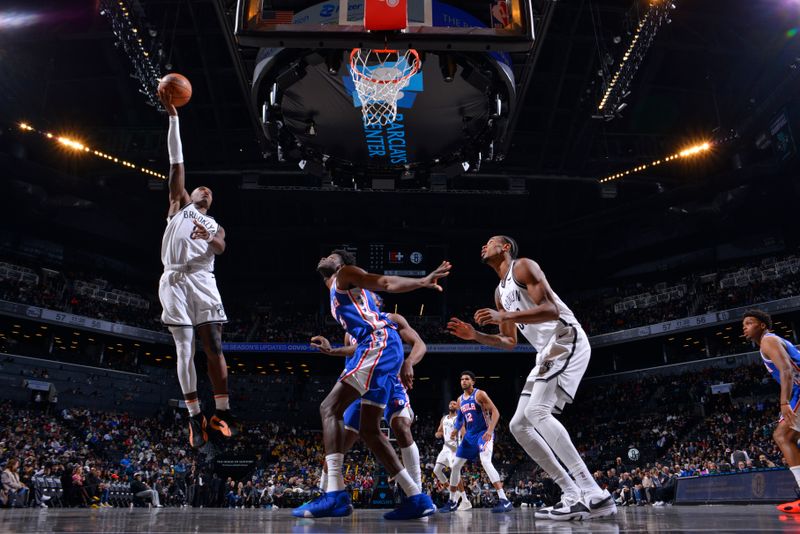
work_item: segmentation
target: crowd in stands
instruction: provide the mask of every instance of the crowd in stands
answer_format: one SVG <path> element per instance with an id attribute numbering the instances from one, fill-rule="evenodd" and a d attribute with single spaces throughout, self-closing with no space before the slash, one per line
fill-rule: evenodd
<path id="1" fill-rule="evenodd" d="M 770 257 L 743 263 L 714 272 L 695 273 L 675 279 L 667 279 L 652 283 L 632 282 L 594 291 L 595 295 L 591 297 L 572 296 L 567 301 L 577 315 L 587 333 L 594 335 L 643 326 L 710 312 L 751 305 L 800 294 L 800 284 L 797 275 L 800 270 L 800 260 L 795 254 L 776 257 Z"/>
<path id="2" fill-rule="evenodd" d="M 242 433 L 225 447 L 225 452 L 255 458 L 253 473 L 241 479 L 223 478 L 209 471 L 200 456 L 187 447 L 185 413 L 166 409 L 153 418 L 135 417 L 126 413 L 63 408 L 55 413 L 0 403 L 0 463 L 5 470 L 3 498 L 6 504 L 48 506 L 34 481 L 41 476 L 59 477 L 64 491 L 62 506 L 109 507 L 108 488 L 115 483 L 129 485 L 139 504 L 170 506 L 245 507 L 293 507 L 308 499 L 317 488 L 323 455 L 321 436 L 312 423 L 301 427 L 295 422 L 261 421 L 245 424 Z M 760 365 L 749 365 L 730 369 L 708 369 L 671 376 L 650 376 L 645 379 L 585 384 L 562 418 L 599 483 L 609 489 L 621 505 L 663 504 L 674 498 L 676 478 L 783 466 L 783 460 L 771 437 L 776 419 L 776 386 Z M 534 465 L 500 423 L 495 450 L 495 464 L 505 480 L 507 490 L 516 504 L 540 505 L 557 499 L 553 483 Z M 439 414 L 423 414 L 413 427 L 421 458 L 423 489 L 441 504 L 448 496 L 435 480 L 432 467 L 442 444 L 434 438 Z M 379 469 L 372 456 L 358 443 L 345 459 L 345 478 L 356 505 L 367 506 Z M 495 495 L 479 464 L 470 464 L 464 476 L 474 506 L 491 505 Z M 712 394 L 711 385 L 731 384 L 729 393 Z"/>
<path id="3" fill-rule="evenodd" d="M 762 259 L 711 273 L 696 273 L 677 279 L 650 283 L 632 282 L 594 291 L 592 296 L 568 295 L 567 300 L 589 335 L 594 335 L 767 301 L 800 294 L 800 283 L 796 275 L 800 268 L 800 259 L 792 255 Z M 31 268 L 7 263 L 0 264 L 12 266 L 11 270 L 0 269 L 0 299 L 35 305 L 153 330 L 162 330 L 159 318 L 160 306 L 156 297 L 141 291 L 139 297 L 148 303 L 147 308 L 108 302 L 76 290 L 76 278 L 40 276 Z M 225 339 L 231 341 L 304 342 L 314 335 L 324 335 L 334 341 L 341 340 L 342 332 L 325 311 L 301 309 L 292 301 L 255 304 L 230 298 L 225 301 L 234 304 L 226 310 L 230 321 L 225 328 Z M 457 342 L 445 329 L 442 317 L 412 317 L 412 322 L 429 343 L 450 343 Z M 470 319 L 476 308 L 475 304 L 446 310 L 445 316 L 455 315 L 464 319 Z M 117 283 L 128 295 L 133 289 Z M 14 268 L 25 271 L 24 276 L 15 272 Z M 85 274 L 74 274 L 85 278 L 91 278 Z"/>

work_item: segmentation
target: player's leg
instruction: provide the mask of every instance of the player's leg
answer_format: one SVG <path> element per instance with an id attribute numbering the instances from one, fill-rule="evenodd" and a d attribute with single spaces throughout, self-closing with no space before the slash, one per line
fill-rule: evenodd
<path id="1" fill-rule="evenodd" d="M 566 501 L 574 501 L 580 498 L 580 490 L 573 480 L 556 457 L 553 452 L 535 428 L 533 424 L 525 415 L 525 411 L 530 401 L 534 381 L 532 377 L 527 382 L 519 399 L 517 408 L 510 422 L 510 430 L 515 439 L 526 452 L 551 478 L 561 489 Z M 546 519 L 553 506 L 549 506 L 536 511 L 536 517 L 540 519 Z"/>
<path id="2" fill-rule="evenodd" d="M 384 412 L 384 419 L 388 422 L 394 434 L 401 453 L 402 463 L 416 484 L 421 490 L 421 473 L 419 449 L 414 440 L 411 429 L 414 416 L 405 389 L 397 376 L 388 378 L 392 388 L 389 400 Z"/>
<path id="3" fill-rule="evenodd" d="M 563 503 L 570 506 L 560 509 L 552 509 L 549 518 L 557 520 L 587 519 L 591 516 L 589 506 L 583 501 L 603 495 L 603 500 L 607 499 L 603 490 L 599 487 L 571 441 L 568 433 L 561 423 L 554 417 L 552 413 L 558 398 L 558 385 L 557 380 L 535 380 L 531 393 L 531 398 L 525 409 L 525 415 L 559 460 L 564 464 L 583 494 L 585 498 Z"/>
<path id="4" fill-rule="evenodd" d="M 208 424 L 210 428 L 226 438 L 233 436 L 237 433 L 235 421 L 230 411 L 227 365 L 222 349 L 222 323 L 209 323 L 198 326 L 197 331 L 207 358 L 208 375 L 212 385 L 215 404 L 215 412 Z"/>
<path id="5" fill-rule="evenodd" d="M 479 457 L 482 466 L 494 488 L 496 489 L 498 497 L 498 504 L 491 510 L 495 513 L 510 512 L 513 507 L 507 498 L 503 488 L 503 481 L 492 462 L 493 444 L 493 439 L 485 442 L 481 436 Z"/>
<path id="6" fill-rule="evenodd" d="M 310 502 L 292 511 L 293 515 L 297 517 L 339 517 L 349 515 L 352 511 L 351 499 L 345 488 L 342 470 L 346 433 L 353 433 L 345 430 L 343 422 L 343 415 L 348 406 L 360 397 L 361 392 L 351 385 L 344 383 L 340 380 L 335 385 L 320 405 L 327 476 L 327 482 L 326 493 Z"/>
<path id="7" fill-rule="evenodd" d="M 445 475 L 444 470 L 449 467 L 452 462 L 450 451 L 445 445 L 438 455 L 436 459 L 433 471 L 434 475 L 440 484 L 445 485 L 449 483 L 449 477 Z"/>
<path id="8" fill-rule="evenodd" d="M 459 485 L 462 484 L 461 475 L 461 470 L 468 460 L 474 460 L 478 457 L 479 449 L 476 437 L 471 436 L 468 434 L 463 438 L 456 451 L 451 467 L 450 480 L 450 498 L 448 502 L 439 512 L 446 513 L 457 510 L 459 495 Z"/>
<path id="9" fill-rule="evenodd" d="M 163 324 L 167 325 L 173 337 L 176 349 L 177 371 L 179 381 L 189 414 L 189 440 L 192 447 L 198 448 L 204 445 L 208 439 L 206 418 L 201 411 L 197 390 L 197 379 L 194 359 L 195 349 L 195 333 L 188 303 L 189 298 L 183 278 L 174 272 L 165 272 L 162 276 L 159 283 L 159 298 L 163 308 L 161 318 Z"/>
<path id="10" fill-rule="evenodd" d="M 347 407 L 343 415 L 343 424 L 346 431 L 345 434 L 343 448 L 343 455 L 348 452 L 359 438 L 361 402 L 359 398 Z M 327 489 L 327 478 L 328 472 L 327 467 L 327 463 L 323 461 L 323 470 L 319 487 L 324 493 Z"/>
<path id="11" fill-rule="evenodd" d="M 782 417 L 773 433 L 773 439 L 781 451 L 788 466 L 796 481 L 799 488 L 800 486 L 800 451 L 797 444 L 800 437 L 800 433 L 797 428 L 790 426 L 787 420 Z M 780 504 L 777 509 L 785 513 L 800 513 L 800 499 L 792 502 Z M 800 387 L 794 386 L 792 393 L 792 397 L 790 401 L 790 406 L 796 413 L 800 399 Z"/>

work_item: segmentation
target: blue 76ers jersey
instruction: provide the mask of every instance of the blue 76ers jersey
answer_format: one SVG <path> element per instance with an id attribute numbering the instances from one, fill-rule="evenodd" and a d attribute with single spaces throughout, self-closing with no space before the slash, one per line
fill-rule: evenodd
<path id="1" fill-rule="evenodd" d="M 368 342 L 373 332 L 386 328 L 397 328 L 396 324 L 390 320 L 386 314 L 380 311 L 370 291 L 359 288 L 354 288 L 345 291 L 337 289 L 336 280 L 334 276 L 330 291 L 331 312 L 334 317 L 358 344 Z"/>
<path id="2" fill-rule="evenodd" d="M 764 337 L 769 336 L 773 336 L 778 337 L 783 344 L 790 358 L 790 362 L 792 365 L 792 374 L 795 387 L 800 385 L 800 352 L 792 343 L 785 339 L 781 338 L 775 334 L 771 333 L 767 333 Z M 762 360 L 771 376 L 780 384 L 780 372 L 773 362 L 761 352 L 760 353 Z"/>
<path id="3" fill-rule="evenodd" d="M 488 428 L 485 415 L 483 408 L 476 399 L 478 389 L 474 389 L 471 395 L 465 396 L 463 393 L 460 398 L 460 410 L 455 427 L 460 428 L 462 424 L 466 424 L 466 434 L 469 436 L 479 436 L 486 432 Z"/>

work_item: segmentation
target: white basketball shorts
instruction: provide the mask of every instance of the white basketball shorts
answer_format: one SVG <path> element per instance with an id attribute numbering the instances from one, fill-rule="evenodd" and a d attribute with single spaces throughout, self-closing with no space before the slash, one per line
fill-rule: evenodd
<path id="1" fill-rule="evenodd" d="M 451 468 L 455 460 L 455 450 L 445 445 L 440 452 L 437 457 L 435 463 L 444 465 Z"/>
<path id="2" fill-rule="evenodd" d="M 556 330 L 548 345 L 537 355 L 537 363 L 529 375 L 521 395 L 530 396 L 535 385 L 556 381 L 556 387 L 550 389 L 557 397 L 554 401 L 553 413 L 560 413 L 565 405 L 573 401 L 581 380 L 589 364 L 591 353 L 591 348 L 587 337 L 580 325 L 561 324 Z"/>
<path id="3" fill-rule="evenodd" d="M 161 317 L 162 323 L 167 326 L 199 326 L 211 323 L 226 323 L 227 319 L 220 294 L 217 287 L 214 274 L 207 271 L 185 272 L 171 270 L 163 272 L 159 284 L 159 296 L 163 309 Z"/>

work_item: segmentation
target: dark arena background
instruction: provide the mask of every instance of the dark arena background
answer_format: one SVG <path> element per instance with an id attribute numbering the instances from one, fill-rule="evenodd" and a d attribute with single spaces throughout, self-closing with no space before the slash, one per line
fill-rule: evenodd
<path id="1" fill-rule="evenodd" d="M 326 0 L 6 0 L 0 4 L 0 178 L 3 207 L 0 250 L 0 530 L 19 532 L 796 532 L 800 527 L 797 499 L 798 432 L 778 418 L 792 414 L 800 394 L 798 335 L 800 324 L 800 35 L 800 3 L 796 0 Z M 304 511 L 329 498 L 320 483 L 326 461 L 322 414 L 328 392 L 355 387 L 337 384 L 345 364 L 356 376 L 384 328 L 361 315 L 375 329 L 348 359 L 324 354 L 310 342 L 318 334 L 340 347 L 345 333 L 331 308 L 362 309 L 357 285 L 335 307 L 316 265 L 335 248 L 350 251 L 359 266 L 383 282 L 401 276 L 425 280 L 445 259 L 453 265 L 440 287 L 393 294 L 391 283 L 377 282 L 384 312 L 402 314 L 426 345 L 425 357 L 413 368 L 413 437 L 419 452 L 420 496 L 410 496 L 364 443 L 378 441 L 374 430 L 344 455 L 341 518 Z M 502 325 L 519 336 L 513 352 L 455 336 L 446 325 L 455 317 L 492 336 L 499 328 L 475 319 L 476 310 L 494 309 L 499 277 L 483 254 L 512 258 L 494 236 L 510 236 L 547 277 L 528 281 L 513 277 L 518 293 L 545 295 L 536 308 L 552 303 L 544 279 L 573 312 L 592 349 L 573 402 L 556 415 L 570 437 L 548 442 L 555 418 L 522 419 L 582 486 L 576 501 L 523 449 L 512 417 L 537 377 L 579 362 L 540 346 L 541 354 L 523 336 L 543 323 Z M 444 441 L 436 433 L 450 401 L 460 398 L 465 369 L 495 404 L 485 418 L 496 423 L 492 461 L 503 487 L 500 491 L 477 459 L 465 463 L 460 509 L 444 514 L 452 495 L 434 471 Z M 193 314 L 174 331 L 195 337 L 177 344 L 162 320 L 163 294 L 200 275 L 222 295 L 185 293 L 168 304 Z M 181 260 L 160 261 L 165 224 L 185 229 L 182 243 L 216 259 L 212 275 Z M 777 349 L 763 357 L 742 324 L 752 307 L 771 314 Z M 169 155 L 171 98 L 192 97 L 178 109 L 183 166 Z M 439 510 L 421 519 L 391 521 L 383 514 L 429 498 Z M 596 519 L 588 486 L 607 491 L 616 514 Z M 562 453 L 570 439 L 592 478 L 584 480 Z M 196 369 L 196 388 L 178 379 L 179 360 Z M 584 509 L 565 522 L 554 519 L 558 502 Z M 401 458 L 398 435 L 384 420 L 380 430 Z M 378 62 L 365 54 L 379 49 L 397 50 Z M 770 376 L 769 364 L 785 380 L 784 389 Z"/>

